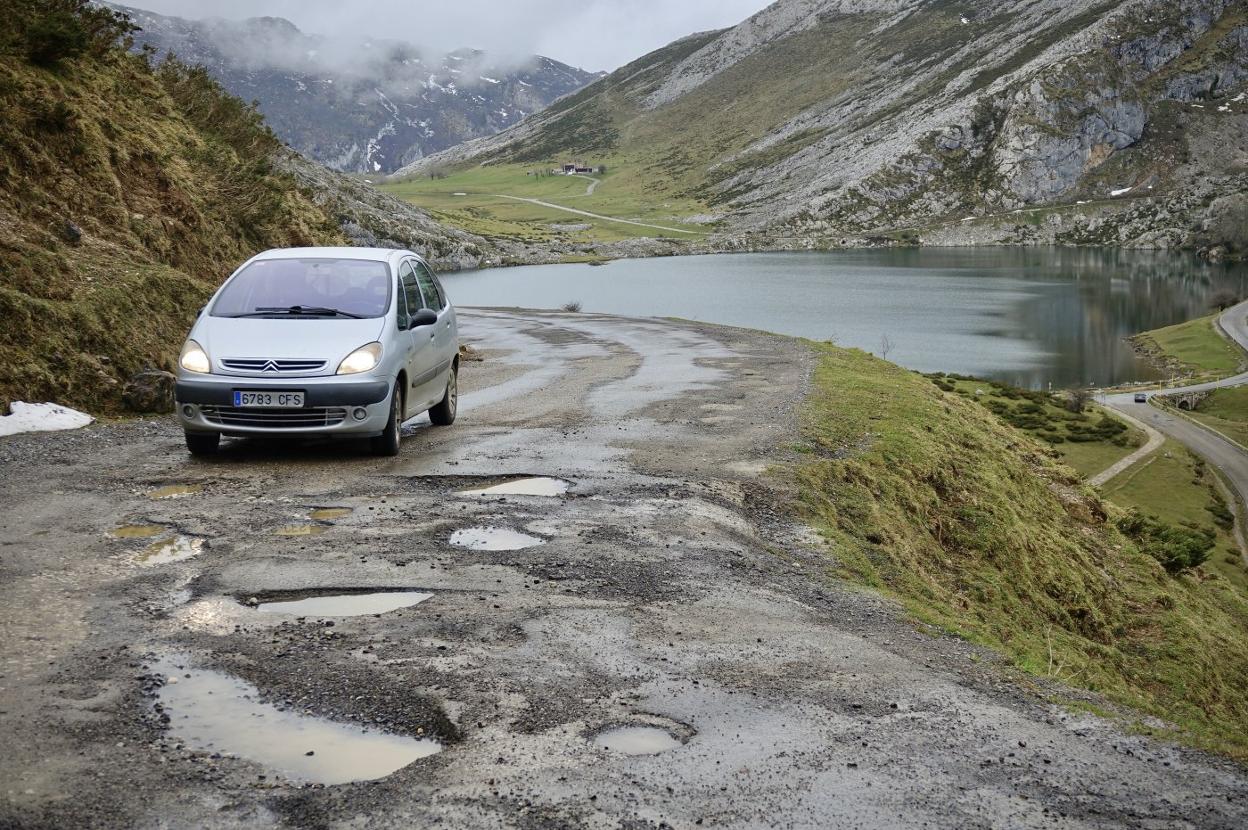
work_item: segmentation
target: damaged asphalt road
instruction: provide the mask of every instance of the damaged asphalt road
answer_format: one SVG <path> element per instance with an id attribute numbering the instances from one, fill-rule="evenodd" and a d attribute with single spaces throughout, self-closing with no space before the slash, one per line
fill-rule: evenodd
<path id="1" fill-rule="evenodd" d="M 75 433 L 20 436 L 0 443 L 0 827 L 442 826 L 449 827 L 1242 827 L 1248 819 L 1248 779 L 1231 763 L 1126 733 L 1106 722 L 1049 704 L 976 649 L 907 621 L 894 606 L 822 576 L 828 550 L 793 521 L 783 467 L 797 438 L 796 413 L 813 360 L 801 342 L 759 333 L 664 321 L 480 310 L 462 313 L 462 333 L 486 358 L 463 366 L 460 420 L 448 430 L 413 421 L 398 459 L 375 460 L 350 444 L 228 442 L 217 460 L 192 461 L 171 418 L 95 426 Z"/>

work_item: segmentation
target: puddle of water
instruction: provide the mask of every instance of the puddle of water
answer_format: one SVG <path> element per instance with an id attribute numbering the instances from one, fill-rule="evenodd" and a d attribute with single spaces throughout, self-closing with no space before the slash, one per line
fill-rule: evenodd
<path id="1" fill-rule="evenodd" d="M 182 660 L 164 659 L 152 667 L 162 675 L 176 680 L 161 687 L 156 696 L 171 719 L 168 728 L 173 734 L 197 750 L 232 753 L 264 765 L 292 778 L 330 785 L 382 778 L 418 759 L 441 752 L 442 746 L 437 740 L 404 737 L 292 713 L 259 701 L 259 692 L 253 685 L 216 671 L 177 669 Z"/>
<path id="2" fill-rule="evenodd" d="M 311 511 L 309 514 L 310 519 L 318 521 L 331 521 L 346 517 L 353 512 L 352 508 L 322 508 Z"/>
<path id="3" fill-rule="evenodd" d="M 257 607 L 260 611 L 298 616 L 310 616 L 341 617 L 380 614 L 414 606 L 432 597 L 431 593 L 412 591 L 390 591 L 386 592 L 366 592 L 316 596 L 299 599 L 262 602 Z"/>
<path id="4" fill-rule="evenodd" d="M 321 525 L 289 525 L 278 529 L 275 534 L 281 536 L 289 536 L 293 537 L 319 535 L 325 532 L 327 526 Z"/>
<path id="5" fill-rule="evenodd" d="M 162 487 L 148 493 L 149 498 L 156 500 L 170 499 L 197 494 L 202 491 L 202 486 L 198 485 L 190 485 L 176 484 Z"/>
<path id="6" fill-rule="evenodd" d="M 193 557 L 202 552 L 204 539 L 183 536 L 179 535 L 171 539 L 155 541 L 135 557 L 136 564 L 146 567 L 161 565 L 185 560 Z"/>
<path id="7" fill-rule="evenodd" d="M 657 754 L 682 746 L 682 742 L 663 729 L 647 726 L 622 726 L 605 731 L 593 737 L 593 743 L 602 748 L 628 755 L 648 755 Z"/>
<path id="8" fill-rule="evenodd" d="M 159 525 L 139 524 L 134 525 L 128 525 L 119 527 L 110 532 L 110 535 L 119 539 L 130 539 L 153 538 L 161 535 L 167 532 L 167 528 Z"/>
<path id="9" fill-rule="evenodd" d="M 500 527 L 472 527 L 454 531 L 450 538 L 450 544 L 473 550 L 492 551 L 510 551 L 524 549 L 544 544 L 546 540 L 517 531 Z"/>
<path id="10" fill-rule="evenodd" d="M 560 479 L 548 477 L 529 477 L 503 482 L 499 484 L 484 488 L 460 491 L 458 495 L 472 496 L 489 495 L 519 495 L 553 497 L 565 494 L 569 488 L 569 482 Z"/>

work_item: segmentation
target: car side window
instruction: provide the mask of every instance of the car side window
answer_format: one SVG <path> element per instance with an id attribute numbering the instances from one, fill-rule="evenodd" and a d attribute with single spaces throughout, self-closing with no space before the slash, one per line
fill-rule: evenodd
<path id="1" fill-rule="evenodd" d="M 400 289 L 396 293 L 396 321 L 398 330 L 404 330 L 408 328 L 409 324 L 409 317 L 406 302 L 406 295 L 404 290 L 402 290 L 402 283 L 401 278 L 399 283 Z"/>
<path id="2" fill-rule="evenodd" d="M 409 261 L 404 261 L 400 268 L 400 278 L 404 296 L 407 314 L 407 320 L 409 327 L 411 316 L 422 307 L 422 300 L 417 277 Z"/>
<path id="3" fill-rule="evenodd" d="M 436 311 L 440 311 L 442 307 L 441 299 L 435 286 L 432 272 L 422 263 L 418 261 L 415 265 L 417 280 L 424 298 L 424 307 Z"/>
<path id="4" fill-rule="evenodd" d="M 437 291 L 441 308 L 445 309 L 449 304 L 445 290 L 438 276 L 430 270 L 434 285 Z"/>

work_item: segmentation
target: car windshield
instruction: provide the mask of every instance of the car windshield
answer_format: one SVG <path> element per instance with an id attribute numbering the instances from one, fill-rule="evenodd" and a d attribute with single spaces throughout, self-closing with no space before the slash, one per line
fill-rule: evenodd
<path id="1" fill-rule="evenodd" d="M 211 313 L 213 317 L 266 316 L 283 317 L 381 317 L 389 306 L 391 280 L 387 264 L 377 261 L 336 258 L 309 258 L 305 259 L 272 259 L 258 260 L 248 265 L 231 280 L 215 301 Z"/>

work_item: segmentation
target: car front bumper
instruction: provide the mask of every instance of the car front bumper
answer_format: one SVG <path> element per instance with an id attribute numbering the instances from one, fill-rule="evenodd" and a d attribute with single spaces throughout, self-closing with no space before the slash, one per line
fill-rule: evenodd
<path id="1" fill-rule="evenodd" d="M 178 377 L 175 394 L 179 420 L 188 432 L 216 432 L 228 435 L 289 434 L 328 434 L 379 435 L 389 419 L 389 397 L 392 383 L 372 376 L 361 378 L 345 378 L 340 376 L 272 379 L 217 375 L 192 378 Z M 236 408 L 233 404 L 235 391 L 303 392 L 305 405 L 301 408 L 285 409 Z"/>

